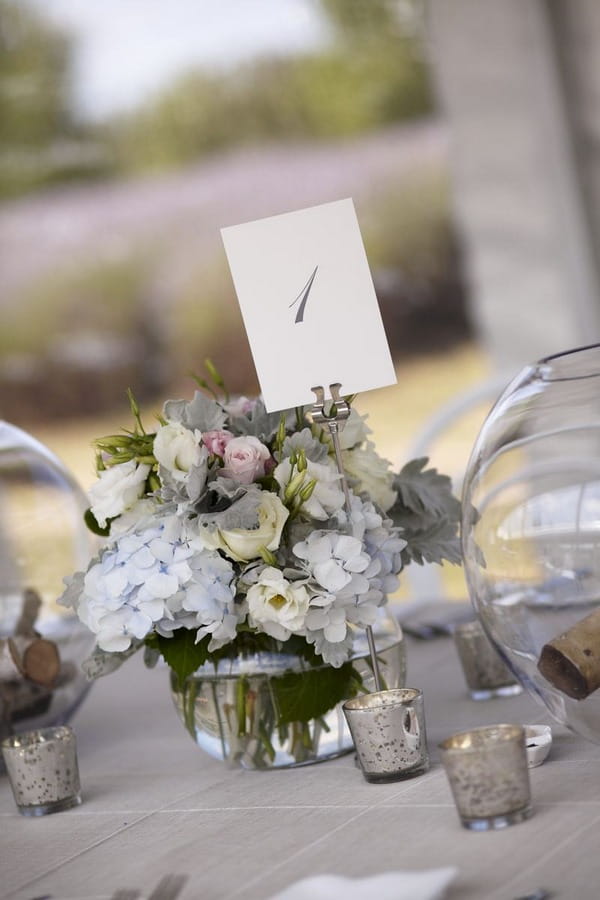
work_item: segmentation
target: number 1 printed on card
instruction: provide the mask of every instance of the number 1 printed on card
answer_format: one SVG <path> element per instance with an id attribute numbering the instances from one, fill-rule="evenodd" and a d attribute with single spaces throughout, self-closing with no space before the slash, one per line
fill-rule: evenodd
<path id="1" fill-rule="evenodd" d="M 307 301 L 316 275 L 318 270 L 318 266 L 317 264 L 308 281 L 304 286 L 299 294 L 294 301 L 290 304 L 289 308 L 292 308 L 300 300 L 295 319 L 295 324 L 302 323 L 304 319 L 304 313 Z"/>

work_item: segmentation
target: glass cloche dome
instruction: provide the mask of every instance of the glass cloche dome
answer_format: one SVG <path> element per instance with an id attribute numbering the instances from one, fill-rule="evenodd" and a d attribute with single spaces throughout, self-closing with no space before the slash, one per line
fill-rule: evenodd
<path id="1" fill-rule="evenodd" d="M 18 428 L 0 420 L 0 738 L 12 733 L 65 722 L 83 699 L 89 686 L 80 664 L 93 649 L 94 637 L 71 611 L 60 606 L 56 602 L 63 590 L 63 577 L 85 567 L 94 551 L 94 539 L 85 526 L 83 516 L 87 504 L 85 495 L 61 462 L 46 447 Z"/>

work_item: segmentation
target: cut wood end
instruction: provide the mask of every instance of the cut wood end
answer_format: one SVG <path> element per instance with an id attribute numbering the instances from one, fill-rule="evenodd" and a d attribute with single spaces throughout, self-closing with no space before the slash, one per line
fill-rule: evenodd
<path id="1" fill-rule="evenodd" d="M 547 681 L 569 697 L 578 700 L 584 699 L 592 692 L 586 679 L 574 663 L 566 656 L 551 644 L 546 644 L 542 649 L 537 668 Z"/>
<path id="2" fill-rule="evenodd" d="M 33 641 L 25 648 L 21 660 L 21 667 L 25 677 L 36 683 L 46 687 L 52 687 L 60 671 L 60 658 L 56 644 L 46 639 L 41 638 Z"/>

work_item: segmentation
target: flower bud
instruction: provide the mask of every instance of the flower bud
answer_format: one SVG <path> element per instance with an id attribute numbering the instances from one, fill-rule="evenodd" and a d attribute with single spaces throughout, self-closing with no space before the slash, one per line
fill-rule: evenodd
<path id="1" fill-rule="evenodd" d="M 317 484 L 316 480 L 312 479 L 304 485 L 301 489 L 299 493 L 300 499 L 304 502 L 310 499 L 312 495 Z"/>
<path id="2" fill-rule="evenodd" d="M 306 471 L 307 467 L 306 453 L 304 449 L 301 449 L 298 454 L 297 466 L 298 472 L 302 472 Z"/>
<path id="3" fill-rule="evenodd" d="M 155 473 L 151 473 L 148 477 L 148 481 L 147 481 L 149 489 L 153 492 L 157 491 L 161 487 L 161 483 L 158 477 Z"/>
<path id="4" fill-rule="evenodd" d="M 293 476 L 287 485 L 284 492 L 284 503 L 290 503 L 299 491 L 304 481 L 305 476 L 304 472 L 299 472 L 294 476 Z"/>
<path id="5" fill-rule="evenodd" d="M 260 555 L 263 560 L 267 565 L 276 567 L 278 564 L 275 554 L 270 551 L 265 547 L 261 547 L 259 550 Z"/>

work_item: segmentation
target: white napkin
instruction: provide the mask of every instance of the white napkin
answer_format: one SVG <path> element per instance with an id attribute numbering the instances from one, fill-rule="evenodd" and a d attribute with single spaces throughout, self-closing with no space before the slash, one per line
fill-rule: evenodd
<path id="1" fill-rule="evenodd" d="M 456 876 L 458 871 L 454 866 L 436 869 L 420 871 L 395 871 L 357 879 L 334 875 L 322 875 L 310 877 L 297 882 L 270 898 L 270 900 L 343 900 L 364 900 L 368 897 L 373 897 L 379 900 L 441 900 L 446 892 L 446 888 Z"/>

